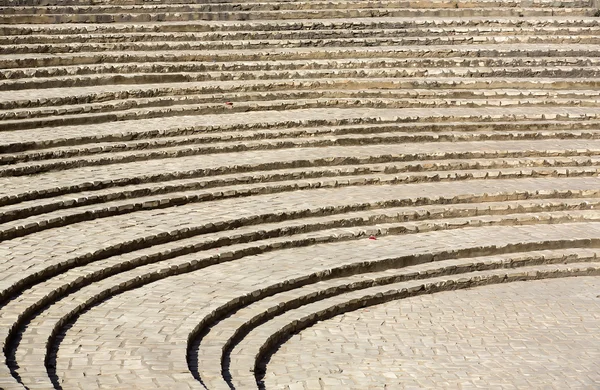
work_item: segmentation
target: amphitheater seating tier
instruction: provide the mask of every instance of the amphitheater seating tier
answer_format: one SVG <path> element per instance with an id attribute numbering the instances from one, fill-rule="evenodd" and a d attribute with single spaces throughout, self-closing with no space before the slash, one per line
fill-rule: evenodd
<path id="1" fill-rule="evenodd" d="M 303 377 L 303 370 L 284 369 L 275 357 L 287 341 L 318 323 L 326 326 L 341 315 L 410 299 L 504 283 L 542 283 L 543 279 L 599 277 L 600 219 L 600 4 L 594 0 L 357 0 L 307 1 L 275 0 L 172 0 L 0 0 L 0 303 L 0 389 L 230 389 L 275 388 L 272 372 L 289 374 L 288 389 L 340 388 L 324 379 Z M 600 384 L 598 372 L 589 374 L 589 387 Z M 335 382 L 346 388 L 366 388 L 357 383 Z M 460 382 L 437 382 L 440 389 Z"/>

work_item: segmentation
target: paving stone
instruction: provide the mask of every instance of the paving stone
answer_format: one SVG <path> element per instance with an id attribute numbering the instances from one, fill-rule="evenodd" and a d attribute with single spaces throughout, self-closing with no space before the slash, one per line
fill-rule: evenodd
<path id="1" fill-rule="evenodd" d="M 175 330 L 165 329 L 171 337 L 171 345 L 174 349 L 170 356 L 180 360 L 185 354 L 186 336 L 202 317 L 231 299 L 260 287 L 262 283 L 272 284 L 274 280 L 288 278 L 295 273 L 299 276 L 305 274 L 307 270 L 316 271 L 332 265 L 342 265 L 347 261 L 354 262 L 358 259 L 373 259 L 373 255 L 382 256 L 387 252 L 392 256 L 421 251 L 430 252 L 436 247 L 449 249 L 451 245 L 468 245 L 468 240 L 475 244 L 482 235 L 508 239 L 508 232 L 513 232 L 515 242 L 523 241 L 525 236 L 535 236 L 535 231 L 541 232 L 539 227 L 532 229 L 511 228 L 499 228 L 496 234 L 486 233 L 484 229 L 464 229 L 465 231 L 425 233 L 415 236 L 415 240 L 401 236 L 371 241 L 366 238 L 353 244 L 325 244 L 294 250 L 251 257 L 243 262 L 235 261 L 187 275 L 176 276 L 130 292 L 109 301 L 79 318 L 74 328 L 67 332 L 67 341 L 61 342 L 61 348 L 71 345 L 76 346 L 86 339 L 88 334 L 96 338 L 100 336 L 108 350 L 113 349 L 109 345 L 116 344 L 128 334 L 143 345 L 149 343 L 148 348 L 162 337 L 161 332 L 153 334 L 157 321 L 164 325 L 177 324 Z M 540 236 L 550 239 L 550 232 L 558 238 L 570 233 L 581 234 L 586 231 L 593 236 L 589 227 L 578 228 L 558 225 L 551 230 L 545 230 Z M 114 313 L 134 313 L 136 320 L 131 322 L 131 317 L 123 315 L 98 328 L 98 319 Z M 134 351 L 143 350 L 136 346 L 127 354 L 129 359 L 146 361 L 146 355 Z M 116 319 L 121 333 L 116 341 L 112 331 Z M 248 271 L 238 275 L 239 270 L 252 270 L 257 276 L 249 277 Z M 147 329 L 148 335 L 140 337 L 140 327 Z M 195 307 L 192 311 L 181 311 L 184 306 Z M 87 322 L 91 321 L 92 329 L 85 331 Z M 223 280 L 217 285 L 213 285 L 210 280 Z M 103 314 L 94 315 L 94 310 L 102 310 Z M 182 296 L 180 292 L 188 290 L 189 294 Z M 168 360 L 165 350 L 162 360 Z M 61 365 L 60 350 L 57 364 Z M 224 275 L 231 275 L 225 282 Z M 182 344 L 173 343 L 180 339 Z M 402 244 L 402 252 L 397 248 Z M 212 294 L 208 301 L 207 294 Z"/>
<path id="2" fill-rule="evenodd" d="M 195 5 L 188 1 L 108 1 L 0 0 L 0 341 L 3 353 L 0 376 L 1 389 L 217 389 L 266 387 L 291 389 L 370 388 L 586 388 L 596 386 L 595 328 L 598 232 L 599 100 L 598 2 L 593 0 L 356 1 L 302 2 L 248 0 Z"/>
<path id="3" fill-rule="evenodd" d="M 582 278 L 521 282 L 445 292 L 400 300 L 345 314 L 338 318 L 318 323 L 294 336 L 275 353 L 269 363 L 265 380 L 267 387 L 280 387 L 291 379 L 284 369 L 295 364 L 304 374 L 304 379 L 293 384 L 300 385 L 315 377 L 346 379 L 366 376 L 370 386 L 406 386 L 414 378 L 425 379 L 434 383 L 447 383 L 449 387 L 464 386 L 474 388 L 493 383 L 503 388 L 542 386 L 573 388 L 595 386 L 599 379 L 596 367 L 599 338 L 591 329 L 598 326 L 598 299 L 593 293 L 599 288 L 597 276 Z M 379 352 L 375 359 L 359 358 L 367 348 L 376 348 Z M 360 363 L 362 369 L 358 373 L 351 368 Z M 394 364 L 387 364 L 385 359 L 392 356 Z M 549 377 L 549 365 L 556 368 Z M 309 355 L 308 362 L 299 357 Z"/>

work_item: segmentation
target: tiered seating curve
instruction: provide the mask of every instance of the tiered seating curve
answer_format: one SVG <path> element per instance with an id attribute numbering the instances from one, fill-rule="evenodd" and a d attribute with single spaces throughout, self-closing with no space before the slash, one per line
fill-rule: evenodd
<path id="1" fill-rule="evenodd" d="M 287 339 L 318 322 L 365 307 L 441 292 L 493 284 L 600 274 L 600 195 L 598 175 L 600 167 L 600 14 L 595 0 L 510 0 L 382 0 L 288 1 L 0 0 L 0 340 L 4 357 L 0 372 L 1 389 L 152 389 L 233 389 L 268 388 L 269 361 Z M 289 388 L 314 388 L 309 379 L 291 377 Z"/>

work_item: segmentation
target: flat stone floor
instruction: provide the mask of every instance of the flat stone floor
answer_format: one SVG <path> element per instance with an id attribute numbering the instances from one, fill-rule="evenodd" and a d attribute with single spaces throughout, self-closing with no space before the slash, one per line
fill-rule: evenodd
<path id="1" fill-rule="evenodd" d="M 600 277 L 575 277 L 494 285 L 414 297 L 359 310 L 318 323 L 288 340 L 273 356 L 267 367 L 265 382 L 267 389 L 311 389 L 328 388 L 361 389 L 431 388 L 542 389 L 600 389 Z"/>

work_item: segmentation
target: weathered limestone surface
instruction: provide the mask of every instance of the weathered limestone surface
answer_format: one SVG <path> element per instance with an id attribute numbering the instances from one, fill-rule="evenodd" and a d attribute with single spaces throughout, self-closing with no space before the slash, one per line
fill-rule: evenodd
<path id="1" fill-rule="evenodd" d="M 53 0 L 0 0 L 0 389 L 209 389 L 554 388 L 594 388 L 600 386 L 599 294 L 600 202 L 600 4 L 595 0 L 247 1 Z"/>

